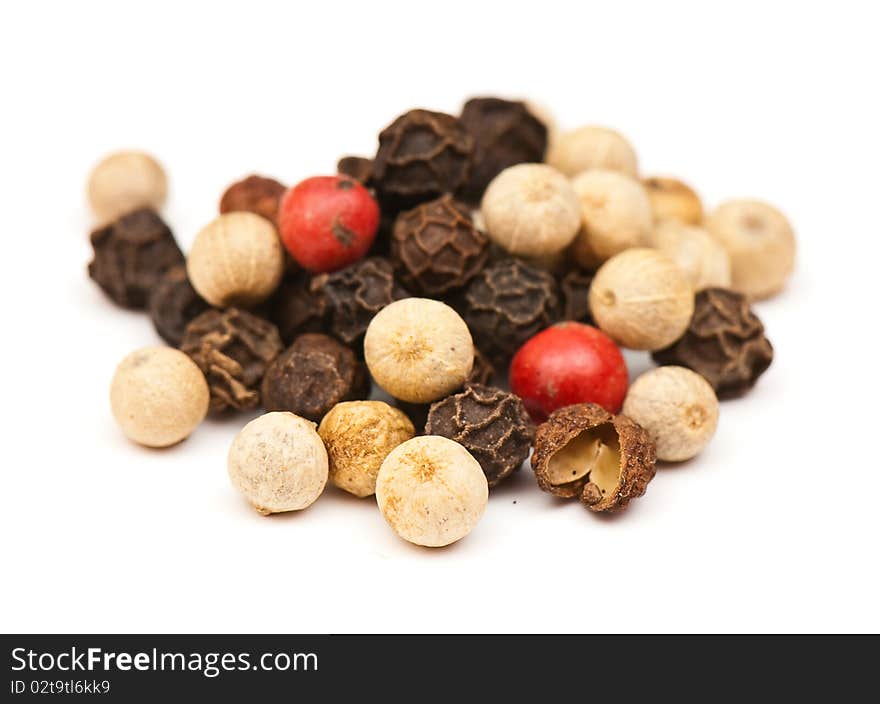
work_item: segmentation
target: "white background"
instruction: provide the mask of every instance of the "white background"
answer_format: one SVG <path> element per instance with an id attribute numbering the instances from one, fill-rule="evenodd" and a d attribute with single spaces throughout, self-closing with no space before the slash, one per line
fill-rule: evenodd
<path id="1" fill-rule="evenodd" d="M 537 3 L 33 3 L 5 4 L 0 12 L 2 242 L 2 442 L 0 626 L 5 631 L 775 631 L 878 630 L 878 431 L 877 394 L 878 136 L 876 20 L 868 3 L 595 3 L 542 1 Z M 86 276 L 90 219 L 84 196 L 85 175 L 106 151 L 131 146 L 155 152 L 170 173 L 171 195 L 165 214 L 185 249 L 212 216 L 225 185 L 255 170 L 290 182 L 332 170 L 339 155 L 374 152 L 376 132 L 413 105 L 451 111 L 475 93 L 529 97 L 547 106 L 565 128 L 591 122 L 617 127 L 636 144 L 644 173 L 669 173 L 693 182 L 710 206 L 730 197 L 763 197 L 789 214 L 799 237 L 798 271 L 784 294 L 757 307 L 778 355 L 751 395 L 723 404 L 720 428 L 711 447 L 695 461 L 661 469 L 646 495 L 618 517 L 603 518 L 539 492 L 528 470 L 493 493 L 485 517 L 470 537 L 447 549 L 430 551 L 405 544 L 387 528 L 371 500 L 357 500 L 330 487 L 313 507 L 298 514 L 264 518 L 249 509 L 230 486 L 225 470 L 226 447 L 247 418 L 206 422 L 186 443 L 166 451 L 147 451 L 126 441 L 112 421 L 106 394 L 115 365 L 129 350 L 158 342 L 147 316 L 115 308 Z M 646 355 L 629 355 L 632 371 L 647 368 Z"/>

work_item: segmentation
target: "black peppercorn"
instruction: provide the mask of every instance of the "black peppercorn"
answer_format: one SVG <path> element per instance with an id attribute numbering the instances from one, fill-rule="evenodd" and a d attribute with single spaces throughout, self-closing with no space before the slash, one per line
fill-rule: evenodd
<path id="1" fill-rule="evenodd" d="M 88 268 L 89 275 L 115 303 L 126 308 L 141 309 L 146 307 L 152 290 L 164 272 L 171 267 L 184 262 L 184 257 L 176 242 L 170 229 L 154 210 L 146 208 L 126 214 L 110 224 L 92 232 L 90 238 L 94 253 L 94 257 Z"/>
<path id="2" fill-rule="evenodd" d="M 193 288 L 188 278 L 185 265 L 178 265 L 167 270 L 151 292 L 149 303 L 149 313 L 157 333 L 169 344 L 176 347 L 180 345 L 187 325 L 194 319 L 210 308 L 209 304 L 200 297 Z"/>
<path id="3" fill-rule="evenodd" d="M 685 334 L 671 346 L 653 353 L 653 359 L 659 363 L 684 366 L 703 376 L 711 384 L 719 399 L 738 397 L 748 391 L 772 363 L 774 349 L 765 336 L 762 322 L 752 311 L 745 296 L 727 289 L 709 288 L 696 294 L 694 313 Z"/>
<path id="4" fill-rule="evenodd" d="M 223 310 L 208 310 L 190 322 L 185 331 L 181 345 L 181 350 L 189 355 L 206 376 L 210 391 L 210 411 L 219 412 L 229 408 L 244 410 L 257 407 L 260 402 L 260 383 L 269 364 L 284 349 L 277 328 L 269 322 L 250 313 L 234 308 Z"/>
<path id="5" fill-rule="evenodd" d="M 562 318 L 566 320 L 592 324 L 588 301 L 588 296 L 593 277 L 592 273 L 579 269 L 573 269 L 560 278 L 560 290 L 563 303 L 563 309 Z"/>
<path id="6" fill-rule="evenodd" d="M 561 309 L 557 283 L 552 275 L 516 259 L 510 259 L 487 267 L 468 285 L 461 303 L 464 318 L 473 335 L 475 344 L 498 366 L 505 366 L 518 348 L 537 332 L 559 320 Z"/>
<path id="7" fill-rule="evenodd" d="M 282 339 L 286 345 L 291 344 L 297 336 L 305 332 L 323 332 L 325 327 L 327 318 L 327 303 L 324 297 L 310 290 L 310 280 L 307 274 L 300 270 L 291 269 L 286 275 L 281 284 L 266 305 L 267 318 L 277 326 Z"/>
<path id="8" fill-rule="evenodd" d="M 470 134 L 457 118 L 447 114 L 417 109 L 403 114 L 379 134 L 379 149 L 373 162 L 372 178 L 384 209 L 404 209 L 446 193 L 454 193 L 465 185 L 470 173 L 474 144 Z"/>
<path id="9" fill-rule="evenodd" d="M 367 158 L 355 156 L 347 156 L 340 159 L 337 164 L 337 172 L 341 175 L 348 176 L 368 187 L 372 186 L 372 177 L 373 161 Z"/>
<path id="10" fill-rule="evenodd" d="M 311 292 L 325 299 L 328 317 L 327 330 L 347 345 L 360 349 L 367 327 L 375 314 L 393 301 L 409 297 L 409 293 L 398 284 L 389 261 L 379 257 L 370 257 L 340 271 L 313 277 L 310 288 Z"/>
<path id="11" fill-rule="evenodd" d="M 485 265 L 489 252 L 489 239 L 475 228 L 466 206 L 447 194 L 399 215 L 394 226 L 392 242 L 392 258 L 404 285 L 416 294 L 434 298 L 439 298 L 466 285 Z"/>
<path id="12" fill-rule="evenodd" d="M 265 218 L 276 225 L 279 203 L 286 190 L 285 186 L 276 180 L 256 175 L 252 175 L 231 185 L 222 195 L 219 206 L 220 214 L 236 211 L 243 211 L 252 212 Z"/>
<path id="13" fill-rule="evenodd" d="M 490 97 L 470 99 L 464 106 L 460 119 L 462 123 L 474 138 L 473 168 L 468 182 L 461 195 L 467 202 L 478 203 L 490 181 L 506 168 L 521 163 L 542 163 L 547 145 L 547 127 L 530 112 L 524 103 Z"/>
<path id="14" fill-rule="evenodd" d="M 499 482 L 512 474 L 528 458 L 530 445 L 534 435 L 534 428 L 519 397 L 497 388 L 480 385 L 468 385 L 463 392 L 453 395 L 433 404 L 430 408 L 425 429 L 426 435 L 440 435 L 456 441 L 462 445 L 477 459 L 486 475 L 490 488 L 496 486 Z"/>
<path id="15" fill-rule="evenodd" d="M 357 359 L 352 351 L 331 337 L 318 333 L 305 333 L 297 338 L 289 348 L 277 357 L 267 370 L 262 383 L 262 395 L 265 408 L 270 411 L 288 411 L 317 422 L 335 405 L 339 402 L 364 398 L 369 391 L 369 379 L 364 365 Z"/>

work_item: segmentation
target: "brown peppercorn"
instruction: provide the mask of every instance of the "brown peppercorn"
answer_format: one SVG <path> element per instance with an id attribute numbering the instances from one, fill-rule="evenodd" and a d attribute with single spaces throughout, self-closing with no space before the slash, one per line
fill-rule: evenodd
<path id="1" fill-rule="evenodd" d="M 581 269 L 573 269 L 560 278 L 560 288 L 563 305 L 563 320 L 582 322 L 592 324 L 588 301 L 588 295 L 593 278 L 593 274 Z"/>
<path id="2" fill-rule="evenodd" d="M 695 301 L 695 311 L 685 334 L 671 346 L 653 353 L 654 360 L 660 364 L 684 366 L 700 374 L 711 384 L 719 399 L 734 398 L 747 392 L 770 365 L 773 358 L 773 347 L 765 336 L 763 324 L 751 309 L 745 296 L 727 289 L 710 288 L 697 293 Z"/>
<path id="3" fill-rule="evenodd" d="M 656 453 L 654 444 L 646 430 L 624 415 L 613 416 L 596 404 L 577 404 L 556 410 L 537 430 L 531 463 L 540 489 L 563 498 L 578 498 L 591 510 L 599 512 L 622 510 L 632 499 L 643 495 L 655 472 Z"/>
<path id="4" fill-rule="evenodd" d="M 475 348 L 474 353 L 474 362 L 472 370 L 466 383 L 487 385 L 491 385 L 491 382 L 496 372 L 494 365 L 491 362 L 479 349 Z"/>
<path id="5" fill-rule="evenodd" d="M 328 319 L 327 328 L 329 332 L 347 345 L 359 348 L 369 324 L 375 314 L 393 301 L 409 297 L 409 293 L 397 283 L 390 263 L 384 258 L 370 257 L 340 271 L 317 276 L 312 279 L 310 290 L 313 294 L 325 297 Z"/>
<path id="6" fill-rule="evenodd" d="M 561 309 L 557 283 L 552 275 L 516 259 L 510 259 L 486 268 L 469 284 L 464 294 L 463 316 L 471 331 L 476 345 L 496 364 L 503 367 L 523 343 L 539 331 L 559 320 Z"/>
<path id="7" fill-rule="evenodd" d="M 233 184 L 222 195 L 219 206 L 219 212 L 223 214 L 235 211 L 247 211 L 262 216 L 277 226 L 277 213 L 280 200 L 287 188 L 275 179 L 255 175 L 251 175 Z"/>
<path id="8" fill-rule="evenodd" d="M 470 173 L 474 148 L 473 138 L 457 118 L 447 114 L 418 109 L 404 113 L 379 134 L 379 147 L 373 163 L 372 177 L 384 209 L 402 209 L 436 197 L 447 192 L 454 193 L 466 183 Z"/>
<path id="9" fill-rule="evenodd" d="M 489 239 L 475 228 L 467 207 L 447 194 L 398 215 L 393 229 L 392 258 L 404 285 L 413 293 L 440 299 L 450 292 L 463 288 L 484 266 L 489 254 Z"/>
<path id="10" fill-rule="evenodd" d="M 228 409 L 245 410 L 257 407 L 260 402 L 260 383 L 269 364 L 284 349 L 277 328 L 269 322 L 250 313 L 234 308 L 223 310 L 209 310 L 197 317 L 187 325 L 180 348 L 189 355 L 206 376 L 210 389 L 210 410 L 215 413 Z"/>
<path id="11" fill-rule="evenodd" d="M 170 229 L 154 210 L 144 208 L 124 215 L 108 225 L 92 232 L 90 238 L 95 255 L 88 267 L 89 275 L 115 303 L 126 308 L 142 309 L 147 306 L 150 293 L 165 271 L 175 265 L 183 263 L 184 257 Z"/>
<path id="12" fill-rule="evenodd" d="M 440 435 L 456 441 L 462 445 L 477 459 L 487 478 L 489 487 L 493 487 L 510 475 L 527 459 L 534 434 L 534 427 L 519 397 L 497 388 L 480 385 L 467 385 L 463 392 L 450 396 L 431 405 L 425 429 L 426 435 Z"/>
<path id="13" fill-rule="evenodd" d="M 337 172 L 341 175 L 345 175 L 350 177 L 368 187 L 372 185 L 372 175 L 373 161 L 367 158 L 355 156 L 347 156 L 340 159 L 337 164 Z"/>
<path id="14" fill-rule="evenodd" d="M 524 162 L 542 162 L 547 145 L 547 127 L 529 111 L 524 103 L 489 97 L 471 99 L 465 103 L 460 119 L 462 123 L 474 138 L 474 162 L 470 178 L 461 195 L 470 203 L 478 203 L 490 181 L 506 168 Z"/>
<path id="15" fill-rule="evenodd" d="M 193 288 L 188 278 L 185 266 L 181 264 L 167 270 L 152 291 L 149 301 L 149 313 L 157 333 L 169 344 L 175 347 L 180 346 L 187 324 L 211 307 L 202 299 Z"/>
<path id="16" fill-rule="evenodd" d="M 282 339 L 287 346 L 299 335 L 306 332 L 323 332 L 326 324 L 327 316 L 327 303 L 324 297 L 310 290 L 310 279 L 305 272 L 294 270 L 288 272 L 279 287 L 267 303 L 267 318 L 277 326 Z"/>
<path id="17" fill-rule="evenodd" d="M 305 333 L 297 338 L 291 346 L 276 358 L 266 371 L 262 384 L 263 406 L 270 411 L 289 411 L 308 419 L 317 422 L 339 402 L 359 399 L 368 395 L 369 381 L 364 365 L 357 359 L 352 351 L 327 335 L 316 333 Z"/>

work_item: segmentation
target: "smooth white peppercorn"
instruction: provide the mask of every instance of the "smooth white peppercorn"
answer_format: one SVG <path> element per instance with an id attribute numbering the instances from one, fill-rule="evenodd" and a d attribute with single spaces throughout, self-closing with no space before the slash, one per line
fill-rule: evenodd
<path id="1" fill-rule="evenodd" d="M 729 288 L 731 281 L 731 269 L 729 256 L 723 246 L 704 229 L 700 227 L 686 224 L 677 220 L 665 220 L 655 227 L 652 238 L 652 246 L 672 259 L 682 270 L 690 281 L 695 291 L 713 287 Z"/>
<path id="2" fill-rule="evenodd" d="M 160 164 L 148 154 L 137 151 L 120 151 L 107 156 L 96 165 L 89 176 L 87 191 L 91 207 L 100 224 L 106 223 L 137 209 L 147 207 L 157 210 L 164 204 L 167 194 L 167 178 Z"/>
<path id="3" fill-rule="evenodd" d="M 628 141 L 616 131 L 604 127 L 594 126 L 587 126 L 555 135 L 548 148 L 547 163 L 566 175 L 572 177 L 584 171 L 592 169 L 603 169 L 617 171 L 635 177 L 638 170 L 638 163 L 635 151 Z"/>
<path id="4" fill-rule="evenodd" d="M 650 177 L 641 180 L 651 204 L 655 221 L 675 220 L 688 224 L 699 225 L 703 219 L 703 209 L 701 201 L 697 193 L 685 183 L 677 179 L 668 177 Z"/>

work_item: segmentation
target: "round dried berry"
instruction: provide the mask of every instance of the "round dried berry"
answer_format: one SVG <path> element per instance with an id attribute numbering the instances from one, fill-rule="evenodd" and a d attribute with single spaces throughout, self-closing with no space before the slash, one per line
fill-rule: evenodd
<path id="1" fill-rule="evenodd" d="M 181 344 L 187 324 L 211 307 L 198 295 L 191 285 L 184 265 L 178 265 L 167 270 L 154 289 L 150 297 L 149 310 L 151 319 L 158 334 L 169 344 L 177 348 Z"/>
<path id="2" fill-rule="evenodd" d="M 310 279 L 304 272 L 295 270 L 288 273 L 267 304 L 267 318 L 276 325 L 285 344 L 291 344 L 297 336 L 305 332 L 322 332 L 326 324 L 327 312 L 327 304 L 324 297 L 310 290 Z"/>
<path id="3" fill-rule="evenodd" d="M 265 218 L 277 226 L 277 218 L 279 203 L 286 190 L 285 186 L 276 180 L 256 175 L 251 175 L 233 184 L 222 195 L 219 206 L 219 212 L 223 214 L 235 211 L 243 211 L 252 212 Z"/>

